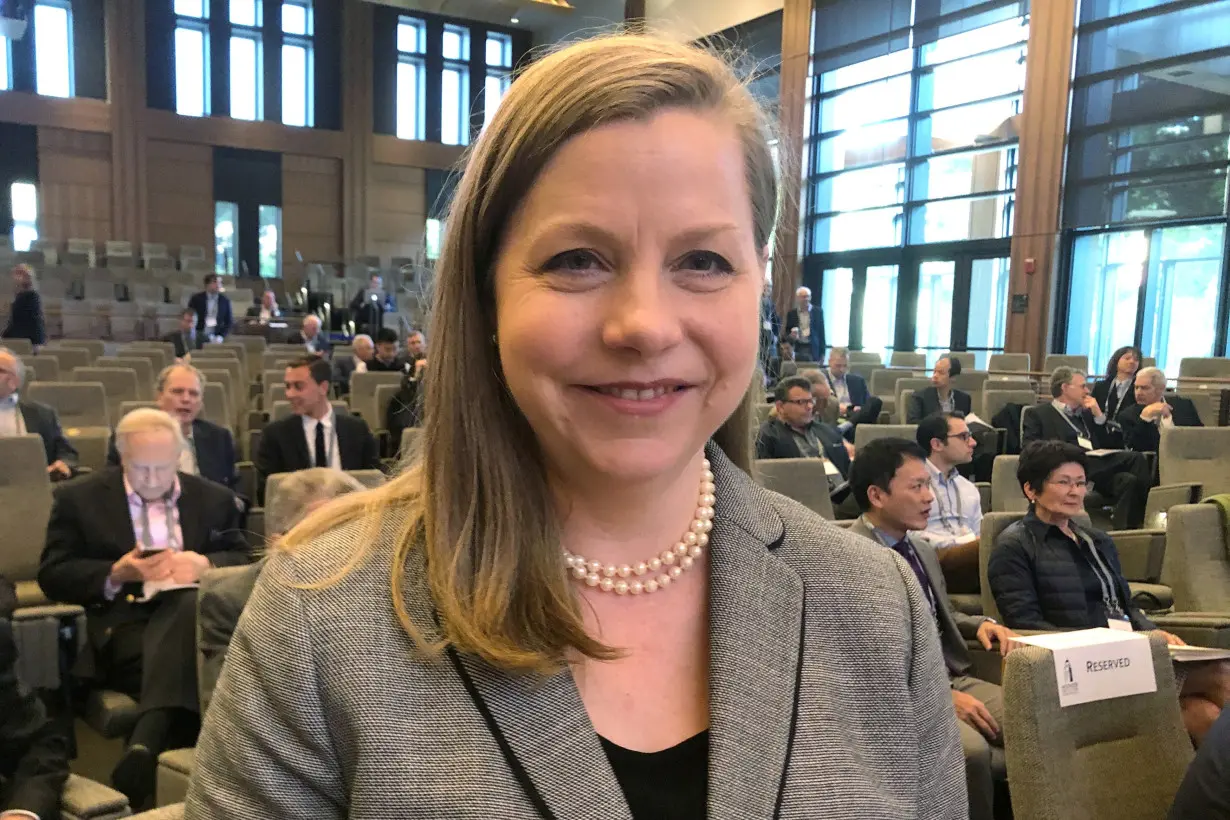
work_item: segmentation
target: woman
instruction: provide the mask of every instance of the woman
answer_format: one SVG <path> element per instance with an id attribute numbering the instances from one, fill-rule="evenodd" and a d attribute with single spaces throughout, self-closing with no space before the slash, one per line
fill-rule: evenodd
<path id="1" fill-rule="evenodd" d="M 1116 350 L 1109 360 L 1104 378 L 1095 385 L 1092 392 L 1109 421 L 1116 422 L 1119 415 L 1124 409 L 1136 403 L 1133 388 L 1135 376 L 1142 363 L 1142 355 L 1140 350 L 1133 346 L 1125 346 Z"/>
<path id="2" fill-rule="evenodd" d="M 9 322 L 0 338 L 17 338 L 28 339 L 37 351 L 46 341 L 43 311 L 39 295 L 35 288 L 36 284 L 34 270 L 28 264 L 17 264 L 11 272 L 14 285 L 15 297 L 11 306 Z"/>
<path id="3" fill-rule="evenodd" d="M 758 302 L 777 199 L 765 116 L 722 61 L 690 46 L 636 35 L 576 44 L 536 61 L 521 75 L 478 140 L 458 187 L 437 274 L 422 440 L 412 463 L 383 489 L 337 501 L 292 532 L 260 578 L 234 639 L 198 753 L 187 818 L 569 818 L 966 817 L 961 752 L 933 617 L 907 566 L 888 551 L 876 551 L 747 478 L 759 335 Z"/>
<path id="4" fill-rule="evenodd" d="M 1049 439 L 1027 445 L 1018 462 L 1018 479 L 1031 507 L 1024 518 L 1006 528 L 996 540 L 987 570 L 991 590 L 1006 627 L 1018 630 L 1088 629 L 1100 626 L 1139 632 L 1159 629 L 1132 601 L 1129 585 L 1123 575 L 1114 542 L 1106 533 L 1079 525 L 1073 519 L 1083 514 L 1087 486 L 1085 453 L 1079 446 Z M 1184 722 L 1192 737 L 1198 744 L 1220 713 L 1230 691 L 1230 667 L 1220 662 L 1182 665 L 1177 669 Z M 1178 636 L 1163 632 L 1171 645 L 1185 644 Z"/>

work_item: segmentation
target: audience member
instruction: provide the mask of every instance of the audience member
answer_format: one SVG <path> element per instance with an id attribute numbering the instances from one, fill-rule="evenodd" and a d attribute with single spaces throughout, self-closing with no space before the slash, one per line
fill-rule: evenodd
<path id="1" fill-rule="evenodd" d="M 304 318 L 302 330 L 291 335 L 288 341 L 291 344 L 303 344 L 308 355 L 327 358 L 331 351 L 331 343 L 328 332 L 323 330 L 321 318 L 314 314 L 309 314 Z"/>
<path id="2" fill-rule="evenodd" d="M 40 296 L 36 288 L 36 280 L 33 268 L 26 264 L 18 264 L 11 271 L 15 295 L 10 308 L 9 319 L 0 338 L 25 339 L 29 340 L 36 350 L 46 343 L 44 316 Z"/>
<path id="3" fill-rule="evenodd" d="M 1022 448 L 1036 441 L 1055 440 L 1077 445 L 1086 451 L 1098 451 L 1114 447 L 1113 437 L 1106 429 L 1107 418 L 1089 392 L 1084 374 L 1069 367 L 1057 367 L 1051 377 L 1052 403 L 1027 408 L 1022 417 Z M 1088 478 L 1096 490 L 1114 504 L 1113 525 L 1116 529 L 1138 528 L 1143 524 L 1148 491 L 1152 483 L 1151 469 L 1141 453 L 1120 452 L 1097 452 L 1087 464 Z"/>
<path id="4" fill-rule="evenodd" d="M 1031 507 L 1024 518 L 1006 528 L 996 539 L 987 572 L 992 595 L 1006 624 L 1017 629 L 1039 630 L 1084 629 L 1104 626 L 1129 632 L 1159 629 L 1134 603 L 1114 543 L 1106 533 L 1080 525 L 1074 519 L 1084 513 L 1084 498 L 1087 491 L 1086 468 L 1090 459 L 1080 447 L 1060 441 L 1037 441 L 1026 447 L 1019 459 L 1017 477 Z M 1230 691 L 1230 680 L 1225 663 L 1181 664 L 1180 694 L 1185 726 L 1198 744 L 1220 712 Z M 1169 643 L 1183 646 L 1181 638 L 1163 631 Z"/>
<path id="5" fill-rule="evenodd" d="M 175 356 L 180 359 L 201 348 L 205 337 L 197 333 L 198 316 L 195 310 L 191 308 L 185 308 L 180 315 L 180 322 L 178 330 L 160 337 L 162 341 L 172 343 L 175 348 Z"/>
<path id="6" fill-rule="evenodd" d="M 1093 387 L 1092 394 L 1108 419 L 1108 423 L 1118 423 L 1124 410 L 1136 403 L 1133 390 L 1134 379 L 1142 363 L 1142 355 L 1139 349 L 1133 346 L 1124 346 L 1114 352 L 1108 363 L 1105 377 Z"/>
<path id="7" fill-rule="evenodd" d="M 351 318 L 354 322 L 356 331 L 374 336 L 382 329 L 384 311 L 395 309 L 391 303 L 391 295 L 384 290 L 382 277 L 378 274 L 371 274 L 367 288 L 357 293 L 350 303 Z"/>
<path id="8" fill-rule="evenodd" d="M 967 789 L 971 820 L 994 820 L 994 781 L 999 773 L 993 771 L 991 746 L 1002 747 L 1003 700 L 1000 686 L 972 677 L 972 661 L 965 641 L 977 639 L 987 651 L 997 642 L 1001 653 L 1006 654 L 1016 633 L 990 619 L 961 613 L 952 607 L 944 578 L 934 548 L 916 534 L 926 528 L 934 498 L 925 451 L 912 441 L 881 437 L 862 446 L 852 466 L 850 481 L 852 493 L 863 514 L 851 528 L 851 532 L 876 542 L 903 557 L 921 587 L 930 610 L 922 616 L 936 625 L 950 678 L 952 703 L 957 714 L 966 767 Z"/>
<path id="9" fill-rule="evenodd" d="M 435 281 L 437 321 L 425 410 L 430 428 L 419 458 L 382 489 L 337 499 L 291 532 L 270 558 L 239 623 L 197 753 L 185 818 L 356 817 L 663 817 L 738 816 L 850 816 L 952 820 L 964 816 L 956 728 L 944 699 L 942 660 L 929 624 L 905 616 L 926 603 L 901 564 L 749 480 L 749 390 L 759 353 L 756 307 L 778 197 L 766 121 L 746 87 L 712 53 L 654 36 L 619 36 L 579 43 L 539 58 L 514 83 L 458 182 Z M 658 262 L 669 252 L 669 283 Z"/>
<path id="10" fill-rule="evenodd" d="M 1167 820 L 1227 820 L 1230 816 L 1230 711 L 1224 710 L 1206 735 L 1179 788 Z"/>
<path id="11" fill-rule="evenodd" d="M 197 315 L 197 334 L 202 340 L 223 341 L 229 333 L 233 323 L 232 307 L 229 298 L 221 292 L 221 280 L 217 274 L 209 273 L 204 278 L 204 290 L 193 295 L 189 300 L 188 305 Z"/>
<path id="12" fill-rule="evenodd" d="M 20 357 L 8 348 L 0 347 L 0 437 L 10 437 L 36 433 L 42 440 L 45 451 L 48 475 L 54 481 L 71 477 L 77 467 L 78 453 L 65 437 L 54 408 L 40 403 L 21 398 L 20 390 L 25 378 L 25 367 Z"/>
<path id="13" fill-rule="evenodd" d="M 791 362 L 791 372 L 785 375 L 793 375 L 797 373 L 797 369 L 794 346 L 789 340 L 780 340 L 777 345 L 776 354 L 768 361 L 766 373 L 766 384 L 770 386 L 774 385 L 783 378 L 784 365 Z"/>
<path id="14" fill-rule="evenodd" d="M 427 355 L 425 337 L 421 331 L 412 331 L 407 335 L 405 357 L 406 371 L 413 379 L 420 379 L 427 365 Z"/>
<path id="15" fill-rule="evenodd" d="M 10 622 L 5 614 L 0 620 L 0 820 L 57 820 L 60 816 L 60 795 L 69 773 L 69 744 L 66 736 L 48 716 L 40 699 L 17 680 L 15 669 L 17 653 Z"/>
<path id="16" fill-rule="evenodd" d="M 331 367 L 329 362 L 315 357 L 305 357 L 289 364 L 285 372 L 286 396 L 295 415 L 265 425 L 255 463 L 262 483 L 269 475 L 296 471 L 316 467 L 327 467 L 338 470 L 380 469 L 378 444 L 363 420 L 344 412 L 335 412 L 329 398 Z"/>
<path id="17" fill-rule="evenodd" d="M 272 289 L 267 289 L 262 292 L 260 303 L 249 307 L 246 314 L 248 318 L 257 319 L 257 324 L 266 325 L 272 320 L 281 319 L 282 313 L 278 304 L 276 294 Z"/>
<path id="18" fill-rule="evenodd" d="M 405 368 L 404 363 L 398 354 L 398 336 L 396 330 L 389 328 L 380 328 L 376 335 L 376 354 L 372 360 L 368 362 L 366 368 L 368 372 L 404 372 Z"/>
<path id="19" fill-rule="evenodd" d="M 767 279 L 763 284 L 760 306 L 760 321 L 761 325 L 760 336 L 761 366 L 766 374 L 770 373 L 771 363 L 777 353 L 777 345 L 781 335 L 780 317 L 772 298 L 772 281 Z"/>
<path id="20" fill-rule="evenodd" d="M 174 364 L 160 371 L 156 385 L 156 400 L 158 408 L 179 422 L 185 445 L 179 456 L 178 470 L 182 473 L 199 476 L 220 484 L 234 491 L 238 490 L 239 480 L 234 442 L 230 430 L 199 417 L 203 407 L 204 379 L 199 370 L 189 364 Z M 121 462 L 115 434 L 109 444 L 108 465 L 119 466 Z"/>
<path id="21" fill-rule="evenodd" d="M 826 348 L 823 312 L 821 308 L 811 303 L 811 290 L 806 287 L 800 287 L 796 292 L 795 307 L 787 313 L 786 334 L 796 345 L 796 355 L 802 360 L 817 362 L 823 361 L 823 354 Z"/>
<path id="22" fill-rule="evenodd" d="M 1126 447 L 1137 452 L 1159 452 L 1161 430 L 1178 426 L 1204 426 L 1192 400 L 1172 394 L 1165 394 L 1166 377 L 1163 371 L 1155 367 L 1142 368 L 1135 376 L 1133 403 L 1123 408 L 1119 414 L 1119 421 L 1122 428 Z"/>
<path id="23" fill-rule="evenodd" d="M 179 422 L 160 410 L 144 408 L 126 414 L 115 430 L 123 470 L 108 469 L 62 486 L 56 493 L 37 580 L 51 600 L 86 606 L 88 640 L 79 658 L 77 673 L 94 686 L 123 692 L 139 702 L 141 713 L 111 782 L 139 809 L 153 796 L 157 756 L 164 750 L 193 745 L 199 724 L 195 642 L 195 583 L 209 567 L 248 563 L 250 556 L 239 526 L 239 514 L 233 493 L 218 484 L 177 471 L 184 443 Z"/>
<path id="24" fill-rule="evenodd" d="M 360 334 L 353 337 L 352 342 L 353 354 L 349 356 L 335 356 L 333 360 L 333 381 L 337 395 L 342 396 L 349 393 L 350 376 L 354 373 L 361 373 L 368 372 L 368 366 L 373 360 L 375 353 L 375 346 L 371 337 L 365 334 Z"/>
<path id="25" fill-rule="evenodd" d="M 817 369 L 806 369 L 799 374 L 810 382 L 812 396 L 815 402 L 813 413 L 817 420 L 838 429 L 840 410 L 838 403 L 833 399 L 831 388 L 823 372 Z"/>
<path id="26" fill-rule="evenodd" d="M 878 422 L 883 406 L 882 400 L 870 394 L 866 380 L 862 377 L 849 371 L 849 356 L 848 349 L 843 347 L 834 347 L 829 354 L 828 367 L 825 371 L 831 390 L 839 405 L 839 416 L 844 420 L 840 426 L 846 438 L 853 441 L 854 431 L 859 424 L 873 424 Z"/>
<path id="27" fill-rule="evenodd" d="M 961 361 L 945 354 L 936 361 L 931 378 L 931 386 L 915 392 L 911 395 L 906 412 L 906 423 L 911 424 L 919 424 L 925 417 L 938 413 L 960 412 L 963 417 L 972 413 L 972 401 L 970 395 L 952 386 L 952 378 L 961 374 Z"/>
<path id="28" fill-rule="evenodd" d="M 973 482 L 960 475 L 957 468 L 972 461 L 975 444 L 963 414 L 959 410 L 930 414 L 920 422 L 916 434 L 917 444 L 929 454 L 926 464 L 935 500 L 924 531 L 917 534 L 934 548 L 950 588 L 956 593 L 977 592 L 979 585 L 979 547 L 982 513 L 980 492 Z"/>

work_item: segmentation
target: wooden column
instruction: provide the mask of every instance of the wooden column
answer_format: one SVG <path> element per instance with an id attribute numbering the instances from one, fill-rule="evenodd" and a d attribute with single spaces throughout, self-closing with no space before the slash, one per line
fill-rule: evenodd
<path id="1" fill-rule="evenodd" d="M 773 269 L 773 298 L 780 311 L 787 309 L 801 280 L 800 205 L 803 186 L 804 125 L 806 113 L 807 82 L 810 54 L 812 0 L 785 0 L 783 10 L 782 59 L 780 74 L 779 111 L 779 153 L 784 191 L 777 225 Z"/>
<path id="2" fill-rule="evenodd" d="M 624 7 L 624 19 L 626 23 L 643 23 L 646 17 L 646 0 L 625 0 Z"/>
<path id="3" fill-rule="evenodd" d="M 134 242 L 134 253 L 140 254 L 140 242 L 148 241 L 148 210 L 146 201 L 144 116 L 146 100 L 145 25 L 144 0 L 105 0 L 105 23 L 108 71 L 108 99 L 111 109 L 112 229 L 110 238 Z"/>
<path id="4" fill-rule="evenodd" d="M 1019 121 L 1020 149 L 1014 232 L 1011 245 L 1010 301 L 1006 332 L 1006 351 L 1031 353 L 1034 370 L 1040 368 L 1047 350 L 1051 312 L 1050 297 L 1058 259 L 1057 235 L 1060 228 L 1060 211 L 1074 32 L 1075 0 L 1050 0 L 1032 5 L 1023 108 Z M 1014 312 L 1011 302 L 1025 296 L 1029 302 L 1024 313 Z"/>
<path id="5" fill-rule="evenodd" d="M 345 258 L 354 258 L 366 254 L 367 204 L 368 173 L 371 163 L 373 136 L 373 107 L 372 90 L 373 56 L 372 34 L 373 20 L 369 3 L 346 2 L 343 13 L 343 76 L 346 80 L 344 97 L 343 126 L 346 142 L 346 151 L 343 161 L 343 254 Z"/>

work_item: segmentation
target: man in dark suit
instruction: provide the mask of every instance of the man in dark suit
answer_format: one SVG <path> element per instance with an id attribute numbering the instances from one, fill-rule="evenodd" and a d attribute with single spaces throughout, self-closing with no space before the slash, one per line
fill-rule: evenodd
<path id="1" fill-rule="evenodd" d="M 237 492 L 239 482 L 233 437 L 227 429 L 198 417 L 203 409 L 203 377 L 195 367 L 185 364 L 175 364 L 164 369 L 158 376 L 156 400 L 159 408 L 178 421 L 187 446 L 181 454 L 179 468 L 180 472 L 200 476 Z M 114 434 L 109 445 L 108 464 L 114 466 L 122 464 Z"/>
<path id="2" fill-rule="evenodd" d="M 372 360 L 368 361 L 366 368 L 367 372 L 406 372 L 405 360 L 399 355 L 397 331 L 392 328 L 380 328 L 377 332 L 375 338 L 376 353 Z"/>
<path id="3" fill-rule="evenodd" d="M 57 820 L 60 816 L 60 794 L 69 774 L 67 738 L 48 717 L 42 703 L 36 695 L 22 687 L 15 675 L 16 648 L 8 618 L 11 613 L 0 612 L 0 820 L 34 817 L 40 820 Z M 0 577 L 0 584 L 7 583 Z"/>
<path id="4" fill-rule="evenodd" d="M 368 367 L 375 356 L 375 346 L 371 337 L 365 334 L 358 334 L 352 338 L 353 355 L 339 355 L 333 358 L 333 379 L 336 395 L 343 396 L 349 393 L 349 385 L 351 374 L 358 372 L 368 372 Z"/>
<path id="5" fill-rule="evenodd" d="M 1052 404 L 1026 408 L 1022 414 L 1022 448 L 1036 440 L 1061 440 L 1079 446 L 1087 452 L 1114 448 L 1116 443 L 1115 431 L 1106 429 L 1108 420 L 1095 399 L 1090 395 L 1085 374 L 1068 367 L 1058 367 L 1051 376 Z M 1087 477 L 1099 494 L 1109 499 L 1114 505 L 1113 524 L 1116 529 L 1134 529 L 1143 525 L 1148 491 L 1152 483 L 1151 469 L 1143 455 L 1125 450 L 1090 456 Z"/>
<path id="6" fill-rule="evenodd" d="M 355 295 L 349 306 L 356 330 L 374 336 L 383 327 L 383 315 L 386 310 L 394 310 L 391 295 L 384 290 L 382 278 L 379 274 L 373 274 L 370 278 L 368 287 Z"/>
<path id="7" fill-rule="evenodd" d="M 818 362 L 823 361 L 823 354 L 826 347 L 823 314 L 821 307 L 811 304 L 811 290 L 806 287 L 800 287 L 796 292 L 796 307 L 788 312 L 785 330 L 786 336 L 795 343 L 798 358 Z"/>
<path id="8" fill-rule="evenodd" d="M 203 337 L 197 333 L 198 316 L 195 310 L 187 307 L 180 315 L 180 325 L 179 330 L 162 336 L 160 341 L 173 343 L 175 349 L 175 357 L 181 358 L 202 347 Z"/>
<path id="9" fill-rule="evenodd" d="M 766 280 L 763 287 L 760 309 L 760 320 L 761 324 L 760 335 L 761 366 L 765 373 L 769 373 L 771 364 L 777 353 L 777 346 L 781 332 L 781 325 L 780 318 L 772 298 L 772 281 Z"/>
<path id="10" fill-rule="evenodd" d="M 227 296 L 221 292 L 221 284 L 218 275 L 210 273 L 204 277 L 204 290 L 193 295 L 190 299 L 188 305 L 197 315 L 197 336 L 219 341 L 225 339 L 233 325 L 232 306 Z"/>
<path id="11" fill-rule="evenodd" d="M 291 363 L 285 370 L 286 395 L 294 414 L 265 426 L 255 464 L 262 483 L 270 475 L 317 467 L 328 467 L 341 470 L 380 469 L 378 444 L 363 419 L 343 413 L 335 413 L 328 396 L 332 368 L 328 361 L 313 357 L 305 357 Z"/>
<path id="12" fill-rule="evenodd" d="M 121 691 L 138 701 L 141 712 L 124 754 L 112 774 L 112 782 L 139 809 L 153 796 L 157 756 L 166 749 L 193 745 L 199 724 L 195 637 L 196 583 L 210 567 L 247 564 L 250 560 L 233 492 L 215 483 L 177 471 L 184 443 L 179 422 L 160 410 L 145 408 L 128 413 L 115 429 L 123 469 L 108 469 L 61 487 L 56 492 L 37 581 L 51 599 L 87 608 L 88 644 L 81 654 L 76 672 L 93 686 Z"/>
<path id="13" fill-rule="evenodd" d="M 288 344 L 300 344 L 304 345 L 306 353 L 313 356 L 328 358 L 332 348 L 328 333 L 323 330 L 320 317 L 314 314 L 309 314 L 304 320 L 301 332 L 292 333 L 288 340 Z"/>
<path id="14" fill-rule="evenodd" d="M 952 386 L 952 378 L 961 374 L 961 362 L 948 356 L 941 356 L 936 362 L 931 379 L 932 386 L 916 392 L 910 398 L 909 405 L 906 409 L 906 419 L 908 424 L 918 424 L 926 417 L 937 413 L 958 411 L 967 416 L 972 412 L 972 401 L 970 395 Z"/>
<path id="15" fill-rule="evenodd" d="M 873 424 L 878 422 L 883 405 L 882 399 L 870 394 L 866 381 L 863 377 L 849 372 L 849 356 L 848 349 L 844 347 L 835 347 L 830 351 L 828 366 L 824 372 L 833 395 L 838 403 L 840 417 L 844 420 L 839 426 L 846 438 L 853 441 L 854 431 L 859 424 Z"/>
<path id="16" fill-rule="evenodd" d="M 19 391 L 24 379 L 25 371 L 23 362 L 17 354 L 6 348 L 0 346 L 0 437 L 21 435 L 27 433 L 39 435 L 43 442 L 46 454 L 48 474 L 53 481 L 71 477 L 77 465 L 78 454 L 64 435 L 54 409 L 41 403 L 21 399 Z"/>
<path id="17" fill-rule="evenodd" d="M 1134 402 L 1120 411 L 1119 417 L 1128 449 L 1140 452 L 1158 452 L 1160 445 L 1160 430 L 1176 426 L 1204 426 L 1194 405 L 1189 399 L 1165 394 L 1166 378 L 1164 372 L 1155 367 L 1147 367 L 1140 370 L 1136 375 L 1134 385 Z"/>
<path id="18" fill-rule="evenodd" d="M 11 269 L 15 295 L 11 305 L 8 324 L 0 334 L 1 338 L 20 338 L 29 340 L 36 349 L 46 343 L 44 317 L 40 297 L 35 287 L 34 272 L 30 265 L 20 264 Z"/>
<path id="19" fill-rule="evenodd" d="M 973 667 L 966 640 L 978 640 L 987 651 L 996 643 L 1005 655 L 1015 633 L 991 619 L 963 614 L 952 606 L 936 551 L 924 540 L 911 534 L 926 529 L 934 498 L 925 453 L 915 442 L 896 438 L 882 438 L 862 446 L 852 466 L 850 480 L 853 495 L 863 514 L 849 530 L 899 554 L 907 562 L 932 610 L 920 616 L 934 619 L 950 679 L 952 700 L 957 715 L 966 766 L 967 788 L 971 820 L 994 820 L 994 780 L 1006 776 L 1003 760 L 1003 696 L 999 686 L 972 677 Z"/>

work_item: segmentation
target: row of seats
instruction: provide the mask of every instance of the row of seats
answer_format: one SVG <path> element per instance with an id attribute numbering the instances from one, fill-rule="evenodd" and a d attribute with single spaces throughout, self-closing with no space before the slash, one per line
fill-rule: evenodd
<path id="1" fill-rule="evenodd" d="M 36 239 L 28 251 L 12 254 L 11 237 L 5 237 L 4 246 L 0 246 L 0 254 L 14 256 L 20 261 L 41 266 L 45 264 L 93 267 L 100 264 L 110 267 L 135 267 L 138 263 L 149 269 L 173 269 L 178 265 L 184 271 L 207 272 L 212 268 L 212 260 L 207 260 L 204 245 L 181 245 L 177 257 L 172 257 L 166 243 L 141 243 L 139 254 L 135 252 L 133 243 L 121 240 L 107 240 L 100 245 L 91 238 L 70 238 L 63 244 L 56 240 Z"/>

